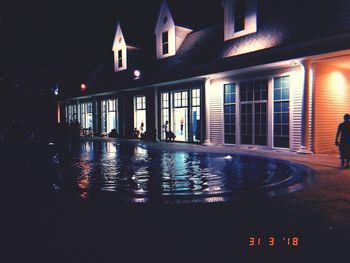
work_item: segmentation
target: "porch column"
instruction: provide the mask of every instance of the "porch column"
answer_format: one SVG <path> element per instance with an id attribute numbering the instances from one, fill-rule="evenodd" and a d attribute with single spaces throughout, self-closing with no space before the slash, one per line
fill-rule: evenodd
<path id="1" fill-rule="evenodd" d="M 57 102 L 57 123 L 61 123 L 61 111 L 60 102 Z"/>
<path id="2" fill-rule="evenodd" d="M 210 136 L 210 94 L 211 80 L 209 76 L 205 81 L 205 90 L 204 94 L 205 98 L 205 106 L 204 104 L 205 110 L 205 119 L 204 117 L 205 123 L 205 139 L 203 145 L 207 145 L 207 146 L 211 145 Z"/>
<path id="3" fill-rule="evenodd" d="M 300 149 L 296 152 L 306 154 L 312 153 L 311 148 L 311 139 L 312 133 L 311 135 L 312 128 L 311 130 L 312 120 L 312 96 L 313 78 L 312 74 L 311 63 L 309 60 L 306 60 L 301 62 L 303 69 L 303 77 L 302 75 L 303 83 L 303 96 L 302 105 L 301 128 L 301 144 Z"/>

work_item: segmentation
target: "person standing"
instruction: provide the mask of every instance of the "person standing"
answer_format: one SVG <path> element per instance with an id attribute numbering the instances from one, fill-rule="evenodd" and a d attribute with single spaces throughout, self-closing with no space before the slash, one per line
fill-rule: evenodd
<path id="1" fill-rule="evenodd" d="M 183 134 L 184 122 L 183 118 L 181 118 L 180 125 L 180 130 L 182 136 Z"/>
<path id="2" fill-rule="evenodd" d="M 350 168 L 350 115 L 346 113 L 343 117 L 344 121 L 343 122 L 339 124 L 338 129 L 336 135 L 335 145 L 339 147 L 340 159 L 341 161 L 339 166 L 344 167 L 346 161 L 346 168 Z M 340 141 L 339 139 L 340 136 Z"/>
<path id="3" fill-rule="evenodd" d="M 141 121 L 140 130 L 141 135 L 142 134 L 144 130 L 144 123 L 145 122 Z"/>

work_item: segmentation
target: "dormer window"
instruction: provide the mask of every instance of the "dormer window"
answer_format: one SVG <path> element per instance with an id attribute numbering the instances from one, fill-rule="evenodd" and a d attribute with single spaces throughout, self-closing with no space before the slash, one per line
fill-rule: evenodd
<path id="1" fill-rule="evenodd" d="M 154 31 L 156 38 L 156 53 L 157 59 L 161 59 L 175 55 L 177 50 L 181 45 L 183 41 L 186 37 L 192 30 L 182 27 L 176 26 L 171 14 L 166 0 L 163 0 L 161 8 L 158 17 L 156 26 Z"/>
<path id="2" fill-rule="evenodd" d="M 234 7 L 234 32 L 238 32 L 244 30 L 245 22 L 245 5 L 243 1 L 240 1 L 236 3 Z"/>
<path id="3" fill-rule="evenodd" d="M 123 66 L 123 53 L 121 48 L 119 51 L 118 49 L 118 68 L 122 68 Z"/>
<path id="4" fill-rule="evenodd" d="M 113 45 L 114 59 L 114 71 L 116 72 L 127 69 L 127 48 L 125 40 L 119 23 L 118 23 L 114 41 Z"/>
<path id="5" fill-rule="evenodd" d="M 164 55 L 169 53 L 169 46 L 168 31 L 164 32 L 162 34 L 162 54 Z"/>
<path id="6" fill-rule="evenodd" d="M 223 0 L 222 4 L 224 8 L 224 39 L 228 40 L 240 37 L 249 34 L 257 32 L 257 0 Z"/>

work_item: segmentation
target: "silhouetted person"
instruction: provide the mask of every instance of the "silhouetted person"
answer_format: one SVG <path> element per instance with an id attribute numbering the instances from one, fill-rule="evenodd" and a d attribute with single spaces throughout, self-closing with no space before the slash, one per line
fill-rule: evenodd
<path id="1" fill-rule="evenodd" d="M 144 123 L 142 120 L 140 127 L 140 135 L 141 133 L 141 136 L 144 131 Z"/>
<path id="2" fill-rule="evenodd" d="M 117 134 L 116 129 L 112 129 L 110 133 L 109 132 L 109 137 L 114 138 L 118 137 L 117 136 Z"/>
<path id="3" fill-rule="evenodd" d="M 133 133 L 133 138 L 139 138 L 140 136 L 140 131 L 136 129 L 138 128 L 135 127 Z"/>
<path id="4" fill-rule="evenodd" d="M 340 159 L 341 159 L 340 166 L 344 167 L 346 161 L 346 167 L 349 168 L 350 160 L 350 116 L 349 114 L 345 114 L 343 118 L 344 122 L 340 124 L 339 124 L 336 136 L 335 144 L 339 147 Z M 339 142 L 339 138 L 340 136 L 340 140 Z"/>
<path id="5" fill-rule="evenodd" d="M 165 136 L 165 142 L 169 142 L 167 141 L 170 140 L 169 133 L 169 123 L 167 120 L 164 125 L 162 125 L 163 130 L 164 128 Z"/>
<path id="6" fill-rule="evenodd" d="M 72 139 L 76 141 L 78 141 L 80 138 L 80 122 L 79 124 L 78 120 L 75 120 L 72 125 Z"/>

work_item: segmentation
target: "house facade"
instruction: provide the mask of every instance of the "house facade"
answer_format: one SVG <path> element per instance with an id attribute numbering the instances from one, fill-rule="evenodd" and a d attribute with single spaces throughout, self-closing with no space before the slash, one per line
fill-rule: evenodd
<path id="1" fill-rule="evenodd" d="M 95 136 L 108 135 L 113 128 L 121 138 L 132 138 L 134 129 L 160 140 L 166 139 L 162 127 L 168 120 L 170 130 L 176 134 L 176 141 L 209 145 L 224 145 L 245 148 L 277 149 L 283 151 L 311 152 L 328 154 L 336 152 L 334 141 L 336 129 L 344 114 L 350 112 L 350 1 L 339 0 L 318 2 L 312 0 L 306 5 L 301 1 L 290 1 L 224 0 L 220 3 L 223 9 L 222 23 L 198 30 L 194 30 L 177 25 L 171 10 L 171 0 L 162 2 L 155 28 L 155 52 L 129 46 L 118 23 L 113 47 L 114 57 L 114 72 L 102 74 L 91 83 L 89 92 L 64 99 L 60 103 L 61 114 L 67 122 L 78 120 L 83 128 L 94 130 Z"/>

